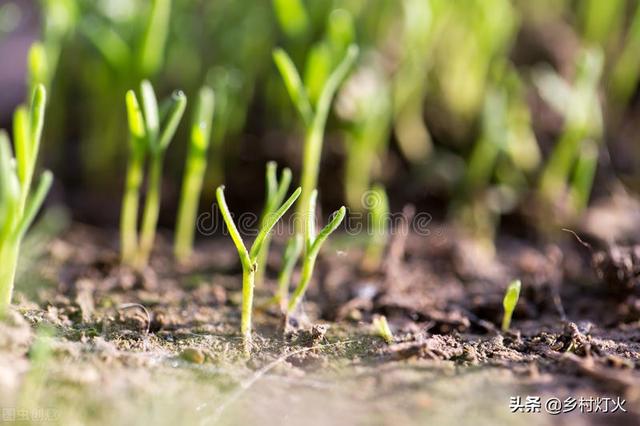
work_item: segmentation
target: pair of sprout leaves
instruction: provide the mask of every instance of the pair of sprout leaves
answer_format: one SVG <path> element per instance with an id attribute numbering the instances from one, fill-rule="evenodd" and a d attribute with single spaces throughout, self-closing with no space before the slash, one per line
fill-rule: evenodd
<path id="1" fill-rule="evenodd" d="M 246 342 L 250 342 L 251 336 L 251 320 L 255 275 L 259 268 L 264 268 L 259 259 L 267 258 L 262 253 L 270 238 L 270 233 L 276 224 L 296 201 L 303 190 L 299 187 L 283 202 L 291 180 L 291 173 L 289 169 L 283 169 L 279 183 L 276 177 L 276 163 L 270 162 L 267 166 L 267 200 L 260 223 L 260 229 L 251 247 L 247 248 L 235 224 L 224 197 L 224 186 L 218 187 L 216 193 L 217 201 L 222 215 L 239 255 L 243 271 L 243 288 L 241 330 Z M 308 211 L 303 219 L 307 221 L 307 232 L 305 239 L 302 272 L 300 280 L 286 308 L 287 315 L 293 313 L 304 295 L 310 281 L 317 256 L 324 242 L 340 225 L 346 214 L 346 210 L 344 206 L 334 213 L 329 223 L 316 234 L 315 213 L 316 208 L 317 190 L 313 190 Z M 288 289 L 290 275 L 302 250 L 302 240 L 299 234 L 292 237 L 285 250 L 283 270 L 280 277 L 280 301 L 283 302 Z"/>
<path id="2" fill-rule="evenodd" d="M 48 171 L 44 171 L 37 186 L 32 192 L 32 185 L 43 128 L 46 102 L 46 91 L 43 85 L 38 85 L 34 90 L 30 110 L 23 106 L 19 107 L 14 115 L 15 158 L 13 157 L 9 137 L 5 131 L 0 131 L 0 294 L 0 312 L 10 303 L 21 241 L 44 201 L 53 181 L 53 174 Z"/>
<path id="3" fill-rule="evenodd" d="M 175 91 L 170 98 L 159 105 L 153 88 L 150 82 L 144 80 L 141 84 L 142 109 L 134 90 L 129 90 L 126 95 L 126 103 L 130 134 L 130 147 L 131 155 L 129 163 L 121 224 L 122 254 L 123 261 L 141 267 L 146 265 L 154 242 L 160 206 L 160 189 L 164 155 L 177 129 L 185 110 L 187 101 L 186 96 L 180 91 Z M 150 158 L 149 173 L 149 187 L 146 199 L 140 238 L 138 242 L 137 222 L 139 189 L 142 182 L 144 163 L 148 152 Z"/>
<path id="4" fill-rule="evenodd" d="M 183 92 L 179 90 L 173 92 L 170 97 L 159 105 L 152 84 L 147 80 L 142 80 L 140 91 L 142 102 L 142 110 L 134 90 L 129 90 L 126 95 L 127 111 L 131 136 L 131 148 L 138 154 L 142 156 L 148 151 L 153 155 L 161 154 L 167 149 L 176 131 L 186 107 L 187 99 Z"/>

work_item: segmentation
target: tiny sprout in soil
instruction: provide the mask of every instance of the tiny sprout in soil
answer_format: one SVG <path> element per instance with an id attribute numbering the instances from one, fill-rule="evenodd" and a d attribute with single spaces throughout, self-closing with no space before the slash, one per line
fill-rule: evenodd
<path id="1" fill-rule="evenodd" d="M 373 319 L 372 325 L 376 334 L 384 340 L 387 344 L 391 344 L 395 341 L 391 330 L 385 316 L 375 316 Z"/>
<path id="2" fill-rule="evenodd" d="M 512 316 L 518 301 L 521 287 L 521 280 L 513 280 L 509 285 L 507 289 L 504 297 L 503 302 L 504 313 L 502 323 L 502 331 L 507 332 L 510 327 Z"/>
<path id="3" fill-rule="evenodd" d="M 363 261 L 363 269 L 370 271 L 375 271 L 380 269 L 384 253 L 388 238 L 387 222 L 389 217 L 389 204 L 386 192 L 381 185 L 374 185 L 369 193 L 369 197 L 366 201 L 370 207 L 369 216 L 369 229 L 371 234 Z"/>

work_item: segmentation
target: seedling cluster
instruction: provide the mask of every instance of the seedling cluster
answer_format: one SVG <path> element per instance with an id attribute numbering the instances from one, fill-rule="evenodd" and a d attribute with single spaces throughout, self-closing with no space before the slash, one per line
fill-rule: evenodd
<path id="1" fill-rule="evenodd" d="M 123 144 L 114 143 L 125 115 L 112 106 L 125 90 L 145 78 L 165 78 L 160 72 L 165 61 L 174 72 L 176 52 L 184 53 L 185 87 L 198 87 L 206 74 L 193 109 L 175 233 L 174 255 L 180 264 L 188 263 L 192 256 L 198 209 L 203 187 L 216 190 L 215 197 L 239 255 L 243 271 L 241 333 L 250 347 L 254 286 L 265 283 L 272 228 L 295 203 L 296 230 L 286 244 L 277 278 L 277 300 L 285 317 L 295 315 L 312 280 L 320 248 L 346 217 L 345 206 L 337 210 L 320 230 L 317 221 L 318 180 L 327 123 L 338 89 L 338 123 L 345 141 L 345 202 L 353 209 L 361 207 L 361 196 L 369 190 L 376 201 L 369 207 L 371 236 L 361 266 L 367 272 L 380 272 L 388 237 L 389 205 L 384 187 L 371 183 L 382 179 L 381 166 L 388 150 L 389 134 L 394 133 L 399 156 L 419 175 L 436 176 L 452 197 L 451 210 L 460 221 L 492 246 L 501 216 L 517 209 L 533 191 L 554 213 L 558 204 L 574 216 L 586 208 L 591 193 L 603 131 L 603 109 L 600 99 L 609 95 L 617 108 L 626 106 L 637 88 L 640 38 L 640 5 L 627 20 L 624 13 L 633 8 L 624 2 L 589 1 L 579 5 L 577 36 L 586 42 L 575 63 L 575 73 L 570 83 L 554 71 L 536 69 L 532 75 L 542 99 L 564 117 L 563 130 L 544 163 L 533 129 L 522 73 L 509 60 L 510 42 L 518 32 L 520 6 L 508 0 L 465 2 L 413 0 L 390 1 L 378 11 L 345 1 L 328 7 L 313 7 L 303 0 L 275 0 L 271 2 L 210 2 L 201 13 L 238 18 L 242 25 L 225 24 L 216 30 L 184 26 L 193 12 L 192 6 L 169 0 L 133 2 L 126 8 L 108 8 L 99 2 L 43 1 L 43 41 L 34 44 L 29 52 L 27 85 L 33 94 L 29 107 L 19 107 L 14 116 L 13 149 L 7 133 L 0 131 L 0 312 L 10 302 L 21 243 L 52 183 L 52 173 L 44 172 L 38 184 L 33 184 L 44 119 L 47 86 L 69 91 L 54 78 L 57 71 L 76 69 L 65 61 L 80 54 L 83 64 L 80 88 L 96 100 L 77 118 L 85 169 L 109 174 Z M 179 90 L 159 104 L 150 81 L 143 80 L 137 93 L 129 89 L 125 99 L 128 122 L 129 152 L 120 223 L 121 261 L 141 271 L 147 266 L 154 246 L 160 210 L 165 156 L 185 112 L 188 98 Z M 226 139 L 242 130 L 252 101 L 265 98 L 269 111 L 279 110 L 286 94 L 297 111 L 303 132 L 300 186 L 288 196 L 293 176 L 287 167 L 279 175 L 275 161 L 266 165 L 266 198 L 259 223 L 259 233 L 250 248 L 245 246 L 224 198 L 222 166 L 232 167 L 238 144 L 224 147 Z M 508 330 L 519 295 L 520 281 L 513 281 L 505 293 L 502 329 Z M 389 342 L 394 339 L 383 316 L 374 321 L 379 334 Z M 212 51 L 195 50 L 200 31 L 206 34 Z M 425 118 L 429 114 L 443 140 L 432 140 Z M 51 108 L 60 122 L 69 108 Z M 433 117 L 426 105 L 447 112 Z M 262 19 L 272 7 L 276 21 Z M 76 33 L 82 41 L 75 46 L 70 40 Z M 609 45 L 618 46 L 614 56 L 609 56 Z M 180 37 L 173 38 L 174 27 L 180 27 Z M 273 47 L 281 40 L 288 50 Z M 628 30 L 614 32 L 628 21 Z M 68 48 L 77 55 L 59 55 Z M 297 266 L 300 280 L 293 283 Z"/>
<path id="2" fill-rule="evenodd" d="M 30 107 L 21 106 L 15 111 L 13 123 L 15 158 L 12 153 L 9 137 L 4 130 L 0 131 L 0 314 L 2 314 L 11 301 L 16 271 L 22 240 L 40 208 L 52 184 L 53 176 L 49 171 L 43 172 L 38 184 L 33 188 L 32 183 L 35 172 L 44 122 L 46 99 L 46 90 L 43 85 L 37 85 L 34 91 Z"/>
<path id="3" fill-rule="evenodd" d="M 147 264 L 154 244 L 160 207 L 162 175 L 165 152 L 175 133 L 186 107 L 187 100 L 185 95 L 179 91 L 174 92 L 162 105 L 160 110 L 152 84 L 145 80 L 141 85 L 142 110 L 134 91 L 130 90 L 125 94 L 130 136 L 130 153 L 121 217 L 121 254 L 123 262 L 137 268 L 144 268 Z M 148 159 L 148 185 L 140 234 L 137 229 L 140 191 L 143 180 L 145 163 Z"/>

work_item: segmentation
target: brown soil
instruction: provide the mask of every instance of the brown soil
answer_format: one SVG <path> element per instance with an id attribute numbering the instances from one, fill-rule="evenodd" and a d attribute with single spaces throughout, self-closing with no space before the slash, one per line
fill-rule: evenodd
<path id="1" fill-rule="evenodd" d="M 0 326 L 0 407 L 50 407 L 52 424 L 371 424 L 640 424 L 640 254 L 637 246 L 584 245 L 568 233 L 563 244 L 535 245 L 504 236 L 498 240 L 495 255 L 487 255 L 468 239 L 446 226 L 434 226 L 428 236 L 394 236 L 383 267 L 374 273 L 359 270 L 361 249 L 336 238 L 320 259 L 303 311 L 290 321 L 300 327 L 283 334 L 281 316 L 270 300 L 275 283 L 269 280 L 257 290 L 255 342 L 250 359 L 244 358 L 239 337 L 240 267 L 231 241 L 221 238 L 200 244 L 192 266 L 176 269 L 166 242 L 160 241 L 150 269 L 140 274 L 119 266 L 114 235 L 77 225 L 48 245 L 48 251 L 29 268 L 40 278 L 35 292 L 23 285 L 16 294 L 17 306 Z M 555 398 L 624 397 L 626 412 L 607 413 L 527 414 L 511 414 L 509 407 L 510 396 Z M 510 333 L 499 332 L 504 291 L 510 279 L 522 278 L 523 288 Z M 396 341 L 387 345 L 370 326 L 373 315 L 387 316 Z M 282 244 L 275 240 L 267 276 L 277 270 Z M 53 337 L 46 337 L 43 325 L 53 329 Z"/>

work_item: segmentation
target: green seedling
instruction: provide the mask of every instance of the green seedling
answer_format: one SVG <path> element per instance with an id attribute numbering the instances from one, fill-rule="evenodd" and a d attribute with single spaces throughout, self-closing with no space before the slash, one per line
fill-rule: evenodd
<path id="1" fill-rule="evenodd" d="M 342 9 L 335 9 L 329 14 L 326 25 L 325 36 L 320 40 L 311 46 L 306 56 L 303 76 L 303 81 L 307 97 L 312 105 L 316 105 L 332 72 L 344 57 L 350 45 L 354 44 L 355 36 L 355 26 L 352 15 L 346 10 Z"/>
<path id="2" fill-rule="evenodd" d="M 477 240 L 485 242 L 487 248 L 493 250 L 493 240 L 501 215 L 512 211 L 528 191 L 529 175 L 536 171 L 541 157 L 535 136 L 532 129 L 530 112 L 524 96 L 523 84 L 512 65 L 508 63 L 496 64 L 484 101 L 480 135 L 474 145 L 467 163 L 467 168 L 456 198 L 452 204 L 453 210 L 464 226 L 472 231 Z"/>
<path id="3" fill-rule="evenodd" d="M 222 215 L 239 255 L 243 272 L 242 289 L 241 332 L 245 346 L 245 350 L 249 352 L 251 344 L 253 297 L 256 271 L 264 265 L 258 264 L 258 256 L 265 240 L 277 222 L 298 198 L 301 193 L 301 188 L 298 188 L 276 211 L 269 215 L 263 223 L 259 232 L 250 249 L 247 249 L 236 227 L 225 200 L 224 193 L 224 186 L 219 186 L 216 191 L 216 198 Z"/>
<path id="4" fill-rule="evenodd" d="M 192 122 L 190 140 L 182 186 L 181 198 L 179 207 L 174 248 L 174 253 L 179 262 L 184 263 L 188 260 L 192 253 L 195 227 L 197 216 L 199 199 L 202 191 L 203 181 L 207 165 L 207 152 L 209 147 L 214 109 L 214 93 L 212 89 L 206 86 L 200 89 L 196 108 Z"/>
<path id="5" fill-rule="evenodd" d="M 363 208 L 362 199 L 363 195 L 370 189 L 372 176 L 380 176 L 388 144 L 392 115 L 392 103 L 390 86 L 380 60 L 372 54 L 351 76 L 343 85 L 336 102 L 336 111 L 338 116 L 347 123 L 345 134 L 345 167 L 344 188 L 346 201 L 350 209 L 360 212 Z"/>
<path id="6" fill-rule="evenodd" d="M 433 37 L 433 14 L 431 2 L 416 0 L 403 0 L 397 3 L 403 8 L 403 19 L 402 38 L 400 54 L 400 61 L 393 86 L 393 109 L 395 134 L 400 148 L 405 156 L 410 160 L 415 162 L 425 159 L 430 153 L 432 149 L 431 137 L 423 119 L 424 113 L 424 101 L 428 87 L 425 72 L 431 68 L 432 55 L 424 53 L 432 51 Z"/>
<path id="7" fill-rule="evenodd" d="M 316 235 L 315 215 L 317 195 L 317 190 L 313 190 L 310 195 L 309 209 L 303 217 L 307 223 L 307 232 L 305 240 L 305 250 L 303 256 L 302 270 L 300 280 L 293 294 L 288 303 L 287 310 L 288 315 L 293 314 L 300 303 L 307 289 L 313 274 L 315 263 L 321 247 L 327 239 L 341 224 L 346 214 L 346 209 L 343 205 L 338 211 L 334 212 L 333 217 L 325 227 Z"/>
<path id="8" fill-rule="evenodd" d="M 181 91 L 177 91 L 163 104 L 162 113 L 158 107 L 155 93 L 150 83 L 146 80 L 141 83 L 142 110 L 134 91 L 129 90 L 126 95 L 126 103 L 130 134 L 130 153 L 121 216 L 121 256 L 123 262 L 139 269 L 146 267 L 154 243 L 159 213 L 163 163 L 166 150 L 174 135 L 186 107 L 187 98 Z M 137 231 L 139 194 L 144 174 L 145 159 L 149 156 L 148 186 L 143 215 L 140 236 Z"/>
<path id="9" fill-rule="evenodd" d="M 602 134 L 602 112 L 598 97 L 598 87 L 603 68 L 603 55 L 599 49 L 585 50 L 578 59 L 573 87 L 551 71 L 536 73 L 534 80 L 543 98 L 555 109 L 565 116 L 564 131 L 550 156 L 541 176 L 539 191 L 542 198 L 548 205 L 557 205 L 559 200 L 563 200 L 565 194 L 579 194 L 578 200 L 570 199 L 571 213 L 578 213 L 585 204 L 584 200 L 590 193 L 594 175 L 585 166 L 593 163 L 593 142 L 601 140 Z"/>
<path id="10" fill-rule="evenodd" d="M 369 227 L 370 237 L 363 261 L 363 269 L 370 271 L 374 271 L 379 270 L 382 263 L 384 251 L 386 247 L 388 239 L 388 233 L 387 224 L 389 216 L 389 207 L 388 198 L 385 189 L 380 185 L 374 185 L 365 201 L 369 210 Z"/>
<path id="11" fill-rule="evenodd" d="M 394 343 L 394 338 L 391 330 L 387 321 L 386 317 L 382 315 L 378 316 L 374 316 L 372 324 L 373 328 L 376 334 L 382 338 L 388 345 Z"/>
<path id="12" fill-rule="evenodd" d="M 129 41 L 122 32 L 117 31 L 117 26 L 92 16 L 80 21 L 79 31 L 92 43 L 108 64 L 121 78 L 131 72 L 138 78 L 151 76 L 158 72 L 163 63 L 167 38 L 169 32 L 172 0 L 152 0 L 149 5 L 149 9 L 143 12 L 145 19 L 140 21 L 136 30 L 132 32 L 139 38 Z"/>
<path id="13" fill-rule="evenodd" d="M 507 332 L 510 327 L 512 316 L 518 301 L 521 287 L 521 280 L 513 280 L 509 285 L 507 289 L 504 297 L 503 302 L 504 313 L 502 323 L 502 331 Z"/>
<path id="14" fill-rule="evenodd" d="M 302 192 L 300 199 L 297 205 L 297 217 L 303 218 L 310 210 L 311 195 L 317 185 L 318 174 L 324 134 L 327 119 L 333 98 L 337 90 L 356 60 L 359 50 L 356 45 L 350 45 L 345 56 L 326 81 L 316 104 L 313 107 L 297 70 L 291 59 L 283 49 L 276 49 L 273 54 L 274 60 L 281 74 L 290 97 L 301 117 L 305 127 L 305 136 L 301 182 Z M 308 221 L 300 220 L 297 232 L 307 236 L 310 230 L 305 229 Z"/>
<path id="15" fill-rule="evenodd" d="M 141 80 L 155 77 L 161 69 L 165 60 L 168 56 L 167 41 L 171 22 L 172 0 L 153 0 L 142 2 L 129 2 L 128 13 L 117 15 L 106 14 L 100 11 L 101 7 L 74 0 L 69 0 L 82 4 L 76 32 L 89 42 L 97 54 L 83 58 L 90 77 L 82 82 L 83 89 L 89 91 L 95 99 L 88 106 L 85 121 L 90 134 L 84 136 L 82 150 L 83 165 L 88 179 L 96 181 L 109 175 L 112 165 L 120 156 L 124 147 L 111 142 L 115 139 L 122 137 L 122 117 L 117 110 L 113 111 L 112 105 L 120 101 L 121 94 Z M 55 0 L 58 4 L 63 1 Z"/>
<path id="16" fill-rule="evenodd" d="M 290 185 L 292 176 L 290 168 L 283 168 L 279 182 L 276 174 L 277 164 L 271 160 L 266 167 L 266 195 L 265 206 L 260 219 L 260 227 L 264 227 L 277 209 L 283 202 Z M 263 282 L 267 263 L 268 252 L 271 241 L 271 234 L 268 234 L 265 239 L 258 255 L 258 264 L 265 266 L 256 271 L 256 285 L 260 286 Z"/>
<path id="17" fill-rule="evenodd" d="M 0 131 L 0 315 L 7 307 L 11 301 L 20 248 L 26 232 L 32 223 L 46 196 L 54 178 L 48 170 L 43 173 L 37 186 L 32 190 L 32 183 L 39 151 L 44 121 L 46 98 L 46 90 L 43 85 L 38 85 L 34 91 L 30 108 L 22 106 L 17 109 L 14 115 L 14 128 L 15 158 L 13 157 L 9 137 L 5 131 Z"/>

